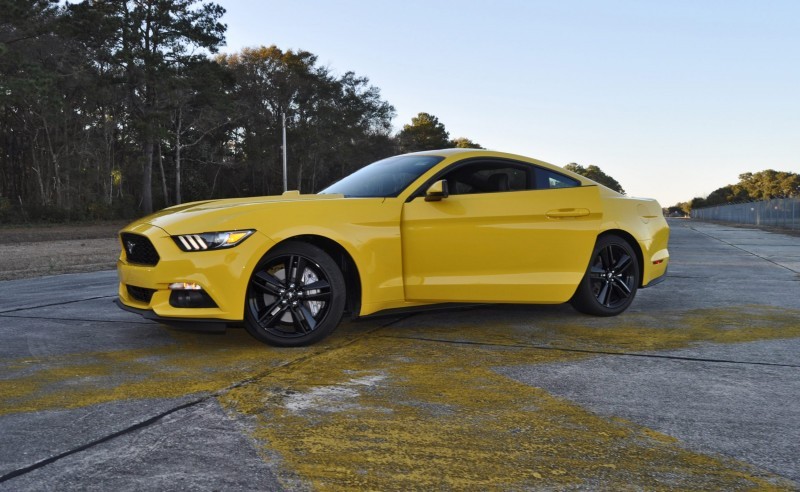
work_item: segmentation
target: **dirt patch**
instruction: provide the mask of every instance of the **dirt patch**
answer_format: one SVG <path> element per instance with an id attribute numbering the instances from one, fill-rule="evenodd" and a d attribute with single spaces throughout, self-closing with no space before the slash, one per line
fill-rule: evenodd
<path id="1" fill-rule="evenodd" d="M 112 221 L 107 222 L 41 225 L 23 226 L 0 226 L 0 244 L 17 244 L 22 243 L 82 239 L 100 239 L 115 238 L 120 230 L 127 225 L 127 221 Z"/>
<path id="2" fill-rule="evenodd" d="M 68 273 L 87 272 L 114 269 L 120 252 L 120 246 L 117 236 L 118 231 L 126 225 L 123 221 L 98 223 L 18 227 L 0 227 L 0 280 L 7 280 Z"/>

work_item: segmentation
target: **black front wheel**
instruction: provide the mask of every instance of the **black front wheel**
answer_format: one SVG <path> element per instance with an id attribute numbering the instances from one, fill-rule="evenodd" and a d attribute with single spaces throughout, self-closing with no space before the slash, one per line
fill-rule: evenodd
<path id="1" fill-rule="evenodd" d="M 620 237 L 613 235 L 609 235 L 599 238 L 593 252 L 588 268 L 571 301 L 574 308 L 583 313 L 601 316 L 615 316 L 626 310 L 634 299 L 639 284 L 639 266 L 636 255 L 629 243 Z"/>
<path id="2" fill-rule="evenodd" d="M 314 343 L 331 334 L 341 320 L 345 305 L 346 287 L 342 272 L 332 258 L 322 250 L 311 244 L 291 241 L 281 244 L 266 254 L 257 266 L 251 276 L 247 291 L 245 311 L 245 327 L 252 336 L 261 341 L 275 346 L 300 346 Z"/>

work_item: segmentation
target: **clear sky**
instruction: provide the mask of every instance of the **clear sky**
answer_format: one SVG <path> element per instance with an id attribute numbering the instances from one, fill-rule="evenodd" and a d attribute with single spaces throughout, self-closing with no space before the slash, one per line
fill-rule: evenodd
<path id="1" fill-rule="evenodd" d="M 453 137 L 467 137 L 490 149 L 526 155 L 559 165 L 575 162 L 585 166 L 595 164 L 619 181 L 630 195 L 657 198 L 663 206 L 705 195 L 719 187 L 738 182 L 739 173 L 769 169 L 800 172 L 800 0 L 771 1 L 705 0 L 513 1 L 437 0 L 216 0 L 228 10 L 223 19 L 228 26 L 226 52 L 263 45 L 311 51 L 336 74 L 352 71 L 369 79 L 398 111 L 393 125 L 398 130 L 420 111 L 436 115 Z"/>

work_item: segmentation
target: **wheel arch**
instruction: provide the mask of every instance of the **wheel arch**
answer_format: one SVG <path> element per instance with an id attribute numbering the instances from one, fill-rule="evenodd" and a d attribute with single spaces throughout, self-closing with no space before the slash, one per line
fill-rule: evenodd
<path id="1" fill-rule="evenodd" d="M 621 229 L 610 229 L 602 232 L 597 238 L 598 242 L 602 237 L 609 236 L 615 236 L 619 237 L 627 242 L 635 252 L 638 266 L 639 268 L 639 278 L 637 279 L 638 287 L 642 287 L 642 284 L 644 276 L 644 256 L 640 245 L 633 235 L 628 232 Z"/>
<path id="2" fill-rule="evenodd" d="M 327 237 L 313 234 L 305 234 L 285 238 L 273 246 L 273 248 L 281 244 L 288 242 L 303 242 L 317 247 L 321 249 L 335 261 L 341 270 L 345 280 L 346 288 L 346 312 L 352 319 L 359 315 L 360 311 L 362 292 L 360 276 L 357 265 L 351 255 L 341 244 Z"/>

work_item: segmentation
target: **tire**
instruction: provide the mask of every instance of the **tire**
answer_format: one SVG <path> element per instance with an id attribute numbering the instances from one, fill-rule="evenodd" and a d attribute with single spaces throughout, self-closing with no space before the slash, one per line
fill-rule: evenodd
<path id="1" fill-rule="evenodd" d="M 265 255 L 253 271 L 247 289 L 245 305 L 245 329 L 257 340 L 274 346 L 289 347 L 313 344 L 330 335 L 339 324 L 345 308 L 346 286 L 342 272 L 333 259 L 321 249 L 308 243 L 291 241 L 278 245 Z"/>
<path id="2" fill-rule="evenodd" d="M 637 257 L 632 247 L 627 241 L 616 235 L 607 235 L 599 238 L 593 251 L 587 270 L 570 302 L 574 308 L 582 313 L 599 316 L 615 316 L 625 311 L 631 304 L 637 291 L 640 277 Z"/>

